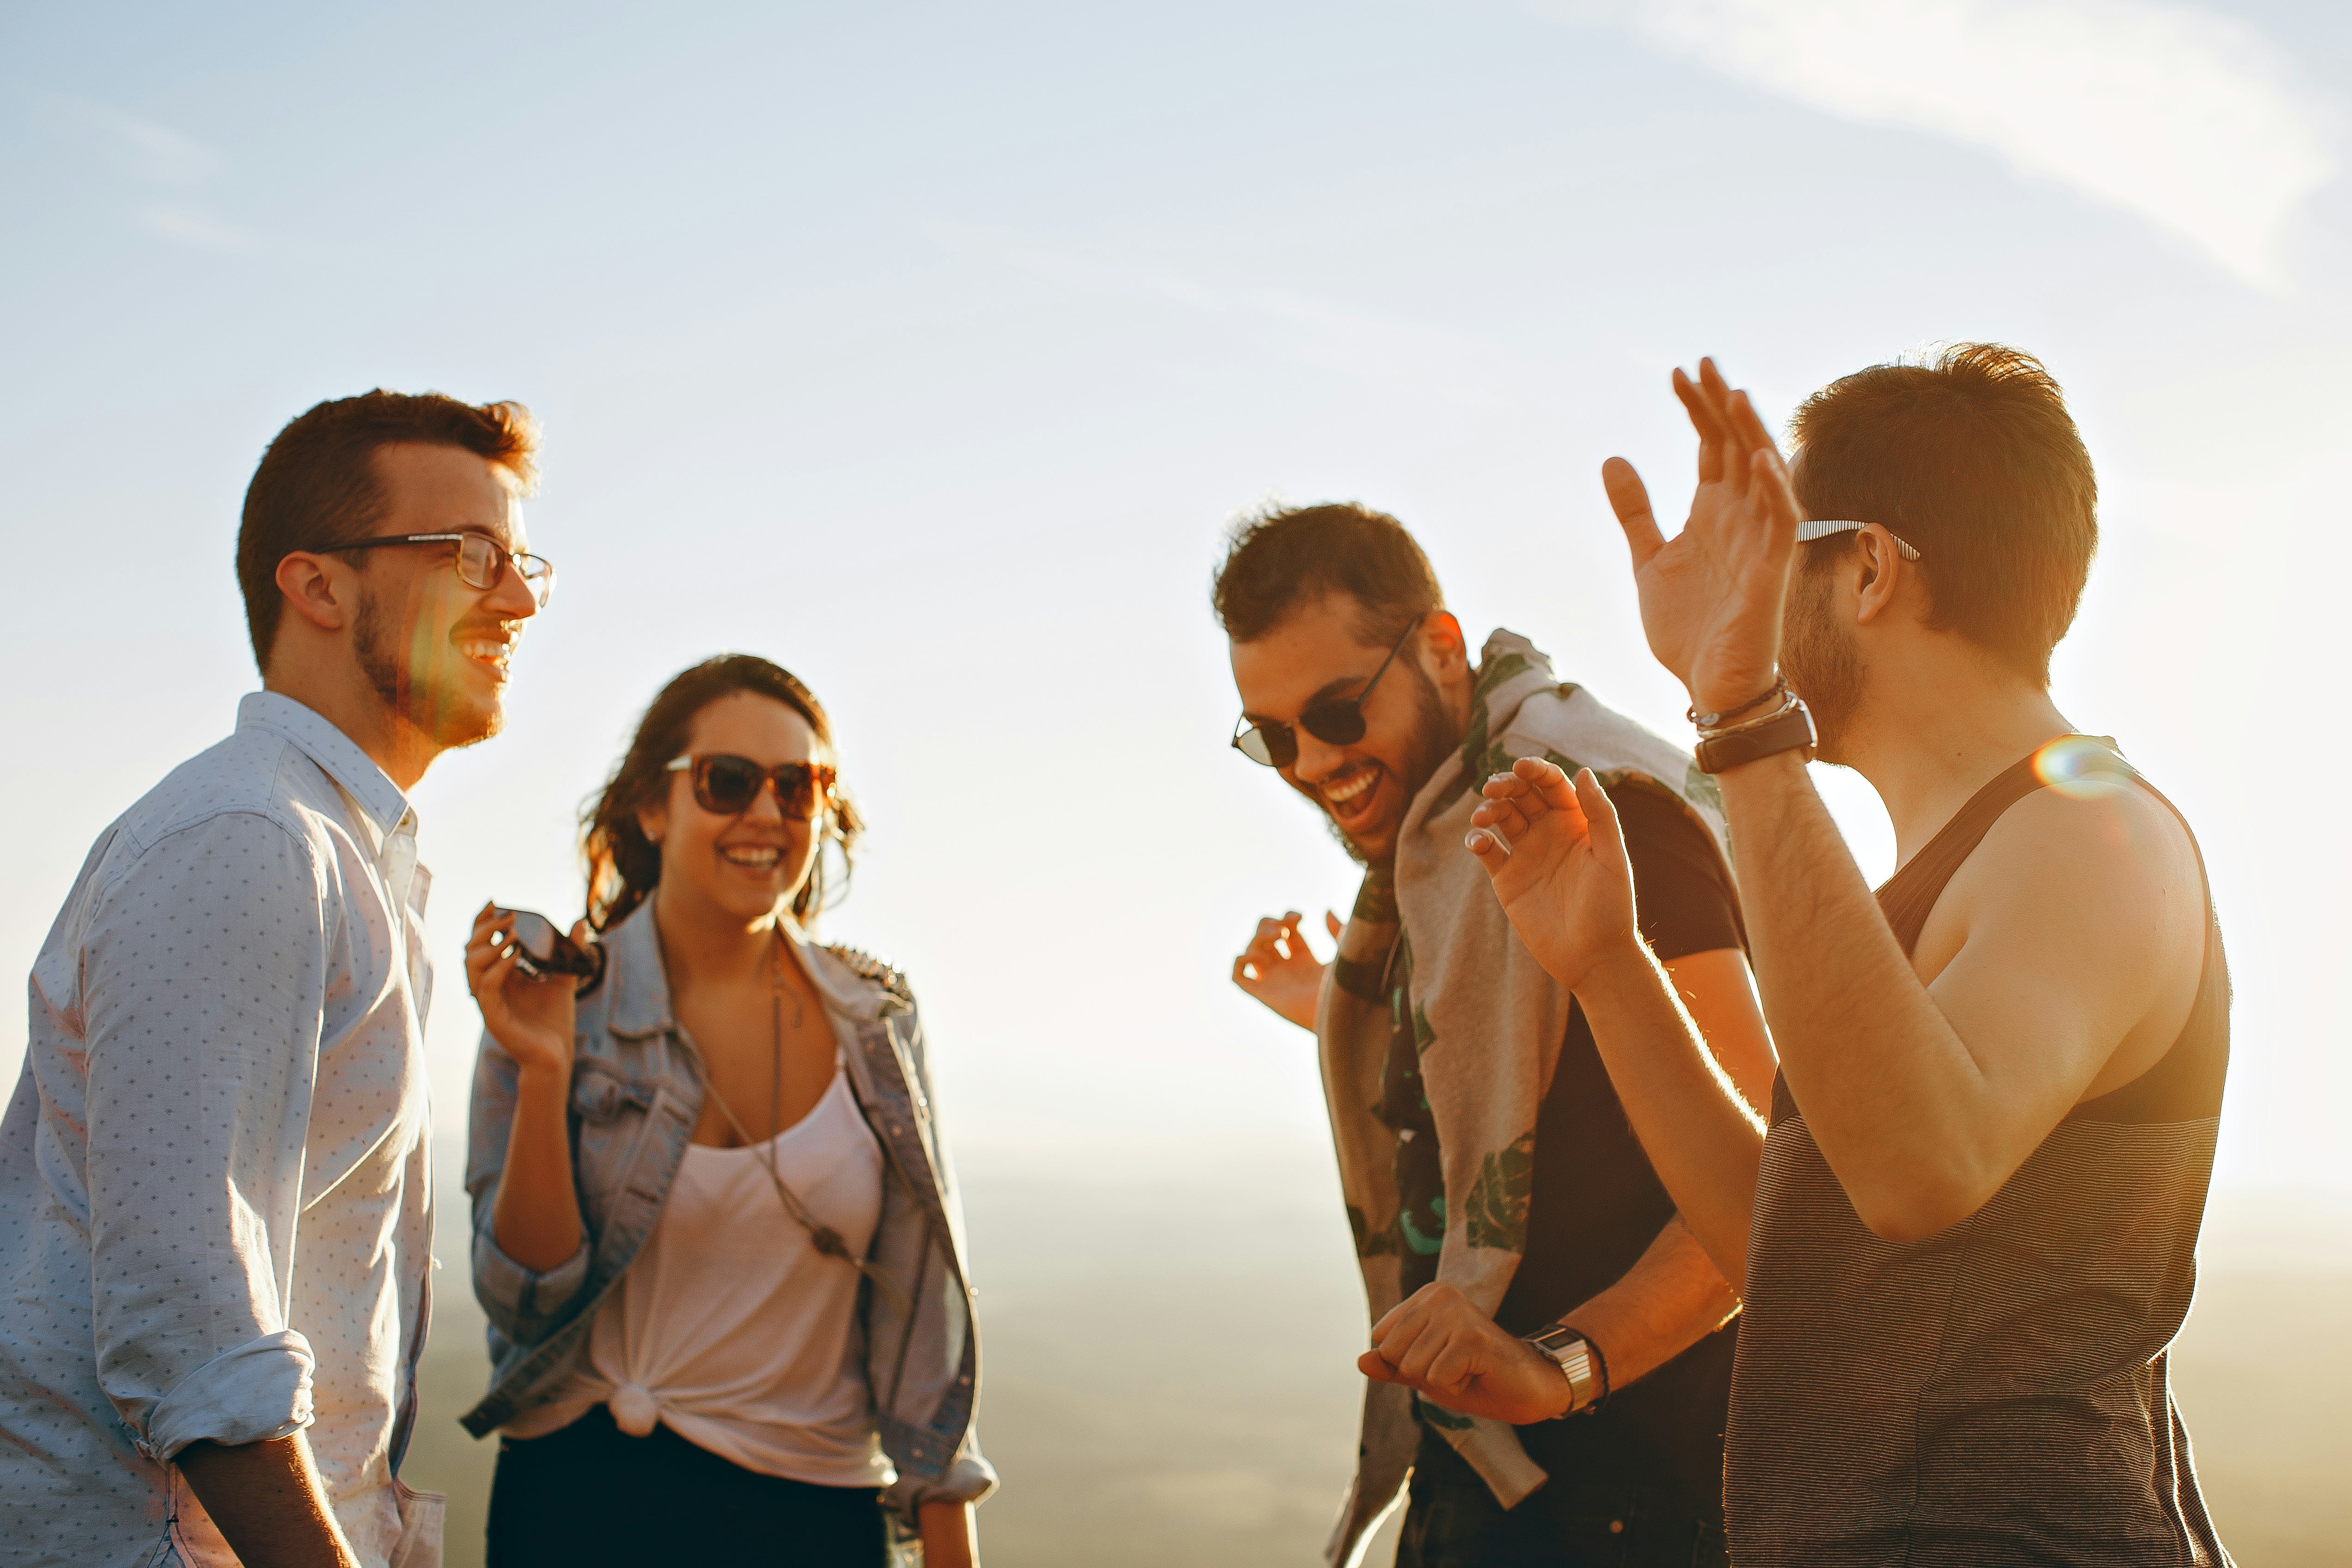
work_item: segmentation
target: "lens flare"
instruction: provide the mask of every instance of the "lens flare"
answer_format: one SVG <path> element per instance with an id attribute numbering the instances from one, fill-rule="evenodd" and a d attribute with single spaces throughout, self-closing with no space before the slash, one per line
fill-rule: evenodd
<path id="1" fill-rule="evenodd" d="M 2050 742 L 2035 753 L 2032 763 L 2037 776 L 2045 786 L 2074 798 L 2092 799 L 2105 797 L 2126 786 L 2135 773 L 2108 740 L 2071 734 Z"/>

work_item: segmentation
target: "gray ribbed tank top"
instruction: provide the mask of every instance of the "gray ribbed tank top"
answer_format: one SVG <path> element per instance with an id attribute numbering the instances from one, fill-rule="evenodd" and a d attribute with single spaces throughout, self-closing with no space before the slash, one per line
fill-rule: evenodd
<path id="1" fill-rule="evenodd" d="M 1882 1241 L 1862 1224 L 1809 1133 L 1801 1109 L 1779 1081 L 1759 1174 L 1727 1447 L 1726 1502 L 1733 1559 L 1744 1568 L 2027 1564 L 2227 1564 L 2198 1490 L 2188 1436 L 2170 1400 L 2165 1355 L 2189 1309 L 2228 1054 L 2229 983 L 2208 886 L 2208 933 L 2200 987 L 2185 1029 L 2157 1065 L 2127 1086 L 2075 1108 L 1979 1213 L 1937 1235 L 1909 1245 Z M 1949 879 L 2009 805 L 2043 785 L 2030 757 L 1989 784 L 1877 895 L 1906 954 Z"/>

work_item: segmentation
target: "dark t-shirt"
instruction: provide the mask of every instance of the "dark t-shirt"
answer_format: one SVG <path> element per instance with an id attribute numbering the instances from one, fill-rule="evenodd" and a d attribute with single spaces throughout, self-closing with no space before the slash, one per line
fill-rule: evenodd
<path id="1" fill-rule="evenodd" d="M 1546 1327 L 1623 1277 L 1675 1215 L 1675 1207 L 1626 1121 L 1580 1005 L 1572 1007 L 1558 1065 L 1538 1112 L 1526 1251 L 1496 1315 L 1501 1326 L 1521 1335 Z M 1712 1334 L 1645 1379 L 1617 1390 L 1599 1414 L 1517 1428 L 1530 1457 L 1555 1477 L 1688 1482 L 1712 1495 L 1719 1484 L 1736 1327 Z M 1713 840 L 1681 807 L 1652 788 L 1621 784 L 1608 791 L 1620 816 L 1633 871 L 1642 933 L 1661 961 L 1745 944 L 1735 890 Z M 1433 1280 L 1444 1226 L 1445 1201 L 1438 1139 L 1418 1071 L 1418 1055 L 1428 1031 L 1409 999 L 1412 955 L 1401 933 L 1386 980 L 1392 1027 L 1379 1114 L 1401 1139 L 1395 1157 L 1402 1292 L 1407 1296 Z"/>

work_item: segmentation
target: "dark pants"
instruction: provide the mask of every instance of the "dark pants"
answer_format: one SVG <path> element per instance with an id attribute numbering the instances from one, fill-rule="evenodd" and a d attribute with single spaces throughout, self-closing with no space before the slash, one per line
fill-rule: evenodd
<path id="1" fill-rule="evenodd" d="M 538 1439 L 501 1441 L 490 1497 L 487 1559 L 489 1568 L 635 1568 L 660 1563 L 790 1565 L 793 1568 L 880 1568 L 885 1562 L 885 1527 L 876 1489 L 827 1487 L 757 1474 L 698 1447 L 662 1426 L 642 1439 L 621 1433 L 601 1404 L 572 1425 Z"/>
<path id="2" fill-rule="evenodd" d="M 1703 1487 L 1622 1480 L 1578 1480 L 1557 1475 L 1512 1510 L 1505 1510 L 1475 1471 L 1435 1434 L 1427 1434 L 1416 1458 L 1395 1568 L 1726 1568 L 1728 1558 L 1718 1500 Z"/>

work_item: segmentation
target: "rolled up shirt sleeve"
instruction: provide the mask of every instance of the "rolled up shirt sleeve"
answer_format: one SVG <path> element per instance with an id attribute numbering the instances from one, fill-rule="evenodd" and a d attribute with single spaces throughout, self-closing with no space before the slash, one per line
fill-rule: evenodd
<path id="1" fill-rule="evenodd" d="M 584 1238 L 571 1258 L 551 1270 L 536 1271 L 510 1258 L 498 1247 L 492 1226 L 486 1222 L 474 1237 L 472 1263 L 478 1300 L 500 1332 L 518 1344 L 536 1344 L 551 1331 L 585 1283 L 592 1252 Z"/>
<path id="2" fill-rule="evenodd" d="M 173 831 L 145 849 L 96 901 L 86 942 L 88 1173 L 96 1362 L 100 1385 L 144 1452 L 165 1461 L 198 1439 L 236 1445 L 287 1435 L 310 1422 L 311 1347 L 287 1318 L 329 970 L 323 874 L 305 841 L 268 816 L 230 810 Z"/>
<path id="3" fill-rule="evenodd" d="M 980 1450 L 976 1428 L 970 1432 L 958 1454 L 940 1474 L 927 1477 L 902 1470 L 896 1483 L 884 1493 L 882 1501 L 910 1523 L 918 1519 L 920 1507 L 929 1503 L 980 1503 L 996 1489 L 1000 1478 Z"/>

